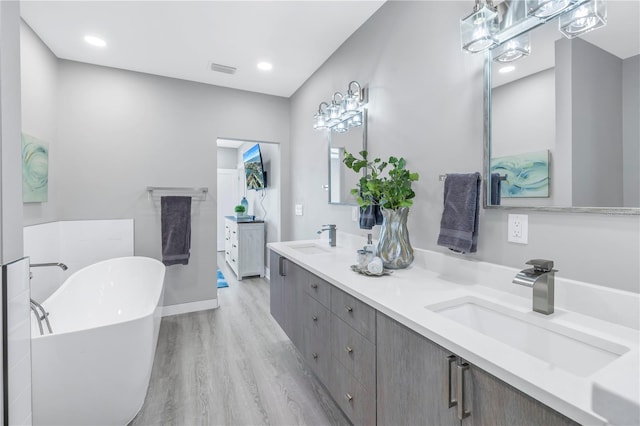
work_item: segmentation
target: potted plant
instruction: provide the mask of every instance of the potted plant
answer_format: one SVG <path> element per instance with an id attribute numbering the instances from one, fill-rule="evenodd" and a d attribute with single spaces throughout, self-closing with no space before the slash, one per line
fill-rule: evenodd
<path id="1" fill-rule="evenodd" d="M 406 169 L 406 159 L 392 156 L 386 161 L 382 161 L 379 157 L 369 161 L 367 150 L 360 152 L 358 157 L 346 151 L 343 161 L 346 167 L 357 173 L 364 172 L 356 188 L 352 189 L 351 193 L 356 196 L 360 207 L 372 206 L 381 208 L 383 219 L 377 250 L 377 255 L 382 259 L 384 267 L 395 269 L 404 268 L 410 265 L 414 259 L 406 223 L 410 207 L 412 206 L 415 193 L 412 188 L 412 183 L 418 181 L 419 174 Z"/>
<path id="2" fill-rule="evenodd" d="M 235 212 L 237 217 L 244 216 L 246 210 L 244 206 L 242 205 L 236 205 L 234 208 L 234 212 Z"/>

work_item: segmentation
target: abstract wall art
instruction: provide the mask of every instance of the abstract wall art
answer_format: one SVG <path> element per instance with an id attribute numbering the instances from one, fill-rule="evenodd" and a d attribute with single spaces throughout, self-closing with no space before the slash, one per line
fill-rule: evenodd
<path id="1" fill-rule="evenodd" d="M 550 159 L 549 150 L 542 150 L 542 151 L 492 158 L 490 169 L 490 173 L 499 173 L 502 178 L 500 194 L 502 198 L 520 198 L 549 197 L 549 163 Z"/>
<path id="2" fill-rule="evenodd" d="M 48 201 L 48 143 L 42 141 L 34 137 L 22 133 L 22 169 L 23 191 L 23 203 L 44 202 Z"/>

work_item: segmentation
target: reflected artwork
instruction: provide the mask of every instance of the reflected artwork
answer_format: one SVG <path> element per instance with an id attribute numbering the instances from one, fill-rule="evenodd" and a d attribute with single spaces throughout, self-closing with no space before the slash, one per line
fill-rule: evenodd
<path id="1" fill-rule="evenodd" d="M 543 150 L 534 152 L 508 156 L 492 158 L 490 168 L 491 173 L 499 173 L 502 179 L 500 187 L 500 194 L 502 198 L 532 198 L 549 197 L 549 150 Z"/>
<path id="2" fill-rule="evenodd" d="M 34 137 L 22 133 L 22 170 L 23 192 L 23 203 L 44 202 L 48 201 L 48 143 L 42 141 Z"/>

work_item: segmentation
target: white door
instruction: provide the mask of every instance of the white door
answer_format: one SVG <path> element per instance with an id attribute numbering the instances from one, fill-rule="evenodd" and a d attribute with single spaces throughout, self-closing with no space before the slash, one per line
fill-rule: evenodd
<path id="1" fill-rule="evenodd" d="M 234 215 L 234 207 L 240 203 L 240 197 L 238 193 L 238 174 L 236 169 L 217 169 L 217 251 L 224 251 L 225 245 L 224 217 Z"/>

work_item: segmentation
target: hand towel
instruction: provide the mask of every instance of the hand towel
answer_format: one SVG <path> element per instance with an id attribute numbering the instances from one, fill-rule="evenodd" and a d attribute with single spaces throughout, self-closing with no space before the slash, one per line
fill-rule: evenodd
<path id="1" fill-rule="evenodd" d="M 369 273 L 376 274 L 382 274 L 384 268 L 383 267 L 383 263 L 380 257 L 374 257 L 372 261 L 367 265 L 367 269 Z"/>
<path id="2" fill-rule="evenodd" d="M 498 173 L 492 173 L 490 183 L 490 199 L 491 205 L 496 206 L 500 205 L 501 201 L 501 175 Z"/>
<path id="3" fill-rule="evenodd" d="M 444 208 L 441 221 L 441 230 L 436 244 L 447 247 L 453 251 L 463 253 L 477 252 L 477 246 L 480 184 L 480 174 L 477 172 L 469 174 L 448 174 L 445 180 L 444 189 Z"/>
<path id="4" fill-rule="evenodd" d="M 161 228 L 162 250 L 162 262 L 167 266 L 179 264 L 184 265 L 188 264 L 190 253 L 191 231 L 191 197 L 173 196 L 163 196 L 161 199 Z"/>
<path id="5" fill-rule="evenodd" d="M 366 229 L 370 230 L 376 225 L 381 225 L 383 221 L 382 213 L 379 205 L 373 204 L 368 206 L 360 208 L 360 212 L 359 225 L 360 229 Z"/>

